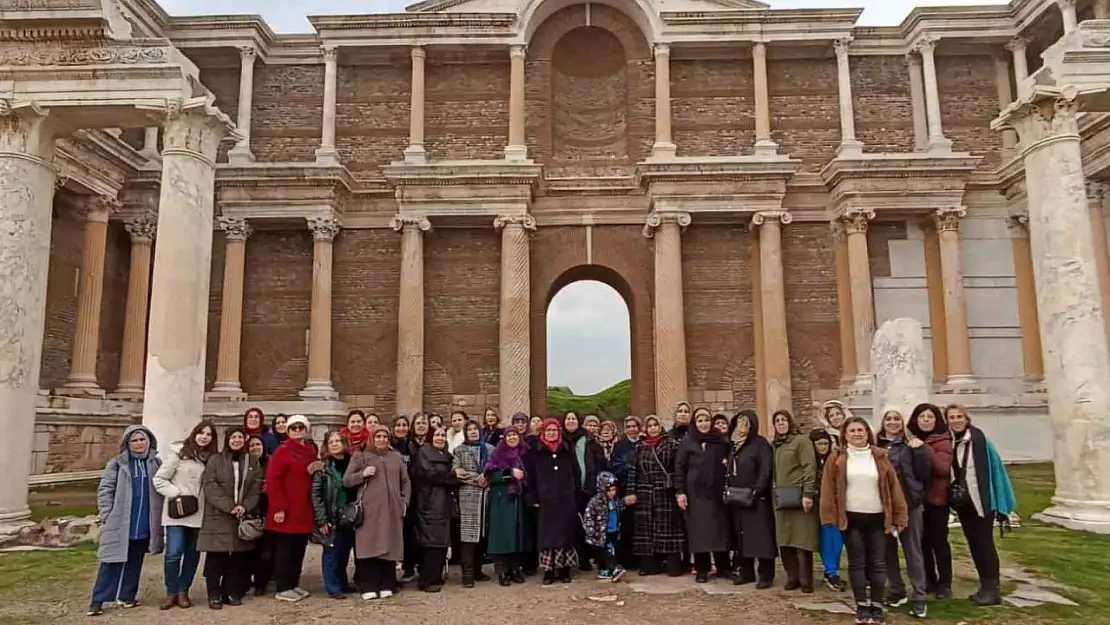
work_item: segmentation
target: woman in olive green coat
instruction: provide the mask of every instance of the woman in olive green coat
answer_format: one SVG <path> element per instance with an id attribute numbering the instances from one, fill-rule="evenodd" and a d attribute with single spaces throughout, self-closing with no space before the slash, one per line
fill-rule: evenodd
<path id="1" fill-rule="evenodd" d="M 813 593 L 813 553 L 819 549 L 819 523 L 817 503 L 816 459 L 813 446 L 808 437 L 802 435 L 789 411 L 781 410 L 774 413 L 772 421 L 774 429 L 774 472 L 776 537 L 787 578 L 785 590 L 801 589 L 803 593 Z M 800 492 L 801 508 L 791 507 L 787 500 L 791 494 L 796 498 Z"/>

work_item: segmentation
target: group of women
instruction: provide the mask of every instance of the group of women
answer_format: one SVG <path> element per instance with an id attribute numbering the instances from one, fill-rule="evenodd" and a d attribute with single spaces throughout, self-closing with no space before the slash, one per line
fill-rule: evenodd
<path id="1" fill-rule="evenodd" d="M 575 570 L 590 571 L 595 554 L 582 517 L 594 495 L 610 513 L 602 521 L 614 561 L 643 575 L 692 573 L 700 584 L 715 576 L 767 589 L 774 583 L 776 558 L 782 558 L 787 590 L 813 591 L 813 552 L 822 553 L 826 584 L 839 591 L 845 588 L 838 575 L 841 551 L 846 545 L 858 623 L 885 623 L 884 607 L 912 602 L 911 615 L 925 617 L 925 594 L 951 598 L 951 555 L 947 539 L 949 507 L 959 518 L 982 583 L 972 601 L 987 606 L 998 602 L 998 561 L 992 533 L 995 518 L 1013 511 L 1013 495 L 997 452 L 960 406 L 919 405 L 906 422 L 898 411 L 886 411 L 879 434 L 836 401 L 821 410 L 825 427 L 803 435 L 788 410 L 773 414 L 770 442 L 760 434 L 759 415 L 747 409 L 730 418 L 683 402 L 676 407 L 669 432 L 657 416 L 625 418 L 622 434 L 613 422 L 569 412 L 560 420 L 515 414 L 506 428 L 494 408 L 486 408 L 480 423 L 456 410 L 445 425 L 437 415 L 397 416 L 388 427 L 357 410 L 316 445 L 305 416 L 278 417 L 268 426 L 261 409 L 248 409 L 242 426 L 227 428 L 221 451 L 215 425 L 204 420 L 161 458 L 152 432 L 138 425 L 124 431 L 120 455 L 109 462 L 100 483 L 101 563 L 88 614 L 100 614 L 107 603 L 135 606 L 143 555 L 166 550 L 164 610 L 191 607 L 189 592 L 203 551 L 208 607 L 238 606 L 249 591 L 262 596 L 275 581 L 276 600 L 296 602 L 310 594 L 299 585 L 307 543 L 322 544 L 324 590 L 336 600 L 357 592 L 364 600 L 387 599 L 408 582 L 429 593 L 442 590 L 448 561 L 458 560 L 465 588 L 490 579 L 481 569 L 491 559 L 498 583 L 506 587 L 542 570 L 542 584 L 569 583 Z M 898 568 L 898 544 L 904 549 L 911 588 L 908 598 Z M 600 551 L 601 578 L 613 579 L 614 567 Z M 353 554 L 354 579 L 347 577 Z"/>

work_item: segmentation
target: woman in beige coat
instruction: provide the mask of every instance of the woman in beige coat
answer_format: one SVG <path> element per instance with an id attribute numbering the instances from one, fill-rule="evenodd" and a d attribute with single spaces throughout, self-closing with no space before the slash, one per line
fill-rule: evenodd
<path id="1" fill-rule="evenodd" d="M 355 579 L 364 600 L 392 597 L 396 587 L 395 566 L 404 556 L 403 523 L 411 492 L 409 477 L 400 453 L 391 447 L 389 428 L 379 425 L 372 429 L 371 445 L 353 455 L 343 478 L 343 487 L 359 489 L 358 499 L 363 503 L 363 523 L 355 531 Z"/>

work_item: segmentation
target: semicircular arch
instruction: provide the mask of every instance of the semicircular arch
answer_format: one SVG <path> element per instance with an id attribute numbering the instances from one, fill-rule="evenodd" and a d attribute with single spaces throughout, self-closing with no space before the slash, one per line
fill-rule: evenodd
<path id="1" fill-rule="evenodd" d="M 603 4 L 624 14 L 636 24 L 649 46 L 657 42 L 662 31 L 662 20 L 648 0 L 592 0 L 589 4 Z M 574 6 L 587 4 L 577 0 L 526 0 L 517 13 L 518 23 L 523 25 L 522 33 L 525 44 L 530 43 L 535 32 L 549 17 L 562 10 Z"/>

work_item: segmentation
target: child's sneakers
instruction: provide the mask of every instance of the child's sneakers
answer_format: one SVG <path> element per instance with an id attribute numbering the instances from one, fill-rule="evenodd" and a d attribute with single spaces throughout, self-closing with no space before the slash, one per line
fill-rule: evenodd
<path id="1" fill-rule="evenodd" d="M 613 577 L 612 571 L 605 569 L 599 569 L 598 573 L 597 575 L 598 579 L 606 581 L 611 581 Z"/>
<path id="2" fill-rule="evenodd" d="M 612 571 L 611 577 L 611 581 L 616 582 L 622 578 L 626 571 L 622 567 L 618 566 Z"/>
<path id="3" fill-rule="evenodd" d="M 846 590 L 847 584 L 837 575 L 824 575 L 824 582 L 829 589 L 835 592 L 842 592 Z"/>
<path id="4" fill-rule="evenodd" d="M 873 622 L 872 617 L 871 605 L 868 603 L 856 603 L 856 610 L 855 625 L 869 625 Z"/>

